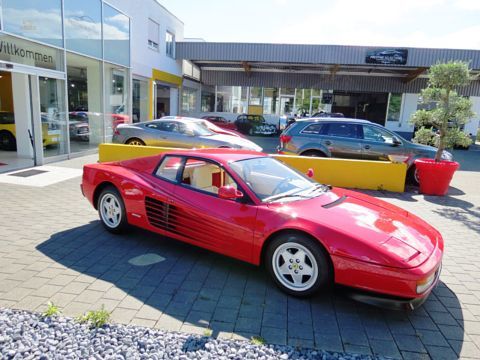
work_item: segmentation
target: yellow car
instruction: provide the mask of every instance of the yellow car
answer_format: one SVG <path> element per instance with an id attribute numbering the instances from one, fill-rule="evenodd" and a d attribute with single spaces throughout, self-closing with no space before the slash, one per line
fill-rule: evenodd
<path id="1" fill-rule="evenodd" d="M 2 111 L 0 114 L 0 150 L 16 150 L 16 129 L 15 125 L 14 114 L 10 112 L 6 112 Z M 47 118 L 42 115 L 42 125 L 43 145 L 44 147 L 53 145 L 57 145 L 59 142 L 60 132 L 58 129 L 58 125 L 50 123 Z"/>

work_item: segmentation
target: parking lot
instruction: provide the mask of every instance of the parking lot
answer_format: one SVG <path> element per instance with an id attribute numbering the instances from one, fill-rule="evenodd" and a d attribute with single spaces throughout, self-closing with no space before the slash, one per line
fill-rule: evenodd
<path id="1" fill-rule="evenodd" d="M 462 168 L 455 176 L 448 197 L 432 197 L 419 195 L 414 188 L 403 194 L 374 191 L 368 193 L 396 204 L 422 217 L 441 231 L 445 240 L 445 258 L 439 284 L 423 307 L 413 312 L 404 312 L 385 310 L 356 302 L 337 292 L 318 294 L 311 298 L 300 300 L 281 293 L 262 269 L 191 246 L 136 229 L 126 234 L 116 236 L 106 232 L 100 223 L 96 212 L 80 194 L 80 176 L 42 188 L 0 183 L 0 307 L 42 311 L 50 300 L 61 307 L 66 316 L 75 316 L 103 305 L 110 311 L 115 322 L 200 334 L 205 334 L 207 328 L 212 329 L 213 336 L 225 338 L 248 338 L 260 336 L 270 343 L 320 348 L 326 350 L 403 358 L 441 359 L 480 358 L 480 193 L 479 150 L 458 153 Z M 97 161 L 94 155 L 53 165 L 55 167 L 80 168 L 83 163 Z M 272 151 L 277 139 L 261 138 L 258 142 L 268 151 Z"/>

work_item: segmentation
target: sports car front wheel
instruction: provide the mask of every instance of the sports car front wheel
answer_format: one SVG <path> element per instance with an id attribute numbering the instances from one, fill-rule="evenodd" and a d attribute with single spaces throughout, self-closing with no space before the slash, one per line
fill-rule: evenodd
<path id="1" fill-rule="evenodd" d="M 304 235 L 293 233 L 280 235 L 272 241 L 266 253 L 265 263 L 276 284 L 286 293 L 296 296 L 307 296 L 330 284 L 332 279 L 330 266 L 327 255 L 319 243 Z"/>
<path id="2" fill-rule="evenodd" d="M 125 230 L 128 226 L 125 208 L 123 200 L 120 194 L 116 188 L 112 186 L 107 186 L 101 193 L 98 199 L 98 210 L 103 226 L 110 232 L 115 233 L 119 233 Z"/>

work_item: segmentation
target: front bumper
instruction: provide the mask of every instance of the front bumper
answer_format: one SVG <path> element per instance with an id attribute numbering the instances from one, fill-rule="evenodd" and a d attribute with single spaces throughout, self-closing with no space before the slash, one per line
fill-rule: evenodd
<path id="1" fill-rule="evenodd" d="M 332 255 L 332 259 L 335 271 L 335 283 L 352 288 L 356 289 L 355 292 L 361 292 L 354 297 L 367 302 L 372 302 L 374 297 L 378 303 L 386 303 L 393 299 L 396 302 L 407 304 L 411 303 L 414 307 L 418 307 L 428 296 L 439 281 L 443 252 L 444 251 L 437 246 L 429 258 L 420 265 L 416 267 L 403 269 L 383 266 L 343 257 Z M 417 294 L 417 286 L 420 281 L 432 275 L 435 274 L 435 279 L 429 287 L 421 294 Z"/>
<path id="2" fill-rule="evenodd" d="M 434 281 L 428 290 L 422 293 L 419 297 L 411 298 L 405 298 L 381 294 L 349 288 L 343 288 L 342 290 L 346 295 L 354 300 L 382 308 L 401 311 L 406 310 L 412 311 L 420 307 L 428 298 L 431 292 L 437 284 L 441 273 L 441 264 L 436 272 Z"/>

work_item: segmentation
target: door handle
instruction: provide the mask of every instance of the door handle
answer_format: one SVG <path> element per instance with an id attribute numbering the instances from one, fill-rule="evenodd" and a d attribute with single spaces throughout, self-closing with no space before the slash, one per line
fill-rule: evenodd
<path id="1" fill-rule="evenodd" d="M 170 204 L 174 204 L 174 200 L 172 199 L 168 199 L 168 203 Z"/>
<path id="2" fill-rule="evenodd" d="M 329 140 L 325 141 L 326 146 L 327 145 L 331 145 L 331 141 L 327 141 Z"/>
<path id="3" fill-rule="evenodd" d="M 365 145 L 364 148 L 366 149 L 370 149 L 370 145 Z"/>

